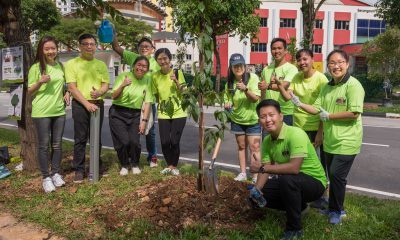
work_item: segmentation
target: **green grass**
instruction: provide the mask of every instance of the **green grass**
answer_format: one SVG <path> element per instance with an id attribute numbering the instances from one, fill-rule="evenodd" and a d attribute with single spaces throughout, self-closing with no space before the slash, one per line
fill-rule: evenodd
<path id="1" fill-rule="evenodd" d="M 167 240 L 182 239 L 277 239 L 282 233 L 285 223 L 284 213 L 273 210 L 264 210 L 264 218 L 260 220 L 254 220 L 253 229 L 217 229 L 210 226 L 196 225 L 176 233 L 158 230 L 146 219 L 141 219 L 124 222 L 124 225 L 115 229 L 107 229 L 103 222 L 96 219 L 89 223 L 90 216 L 106 211 L 98 206 L 110 206 L 126 196 L 137 188 L 146 184 L 162 181 L 165 177 L 159 174 L 161 167 L 153 170 L 143 165 L 144 170 L 141 175 L 135 176 L 120 177 L 118 173 L 119 169 L 114 151 L 104 150 L 101 157 L 110 165 L 110 176 L 102 179 L 98 184 L 84 183 L 75 188 L 71 183 L 51 194 L 44 194 L 40 188 L 40 174 L 28 174 L 24 172 L 15 172 L 8 178 L 0 181 L 0 195 L 2 206 L 10 210 L 18 217 L 26 221 L 37 223 L 68 239 L 150 239 L 154 240 L 163 239 Z M 399 211 L 400 201 L 378 199 L 349 193 L 348 192 L 345 203 L 348 216 L 341 226 L 332 226 L 328 224 L 325 216 L 321 216 L 317 211 L 311 210 L 305 217 L 303 221 L 305 235 L 303 239 L 320 240 L 320 239 L 353 240 L 366 239 L 371 240 L 380 239 L 391 240 L 400 239 L 400 216 Z M 19 141 L 17 132 L 0 128 L 0 145 L 6 145 L 13 146 L 12 153 L 15 157 L 19 150 Z M 182 164 L 181 169 L 182 174 L 196 175 L 197 170 L 189 164 Z M 72 154 L 72 143 L 64 143 L 64 155 Z M 63 162 L 63 169 L 70 170 L 69 162 Z M 133 207 L 137 199 L 127 199 Z M 233 176 L 231 173 L 222 172 L 223 175 Z M 37 186 L 34 190 L 29 190 L 31 186 Z M 118 218 L 120 213 L 113 214 Z M 10 169 L 16 164 L 12 162 Z"/>
<path id="2" fill-rule="evenodd" d="M 376 109 L 370 109 L 364 111 L 366 112 L 376 112 L 393 113 L 400 113 L 400 104 L 394 104 L 394 106 L 392 107 L 386 107 L 380 106 Z"/>

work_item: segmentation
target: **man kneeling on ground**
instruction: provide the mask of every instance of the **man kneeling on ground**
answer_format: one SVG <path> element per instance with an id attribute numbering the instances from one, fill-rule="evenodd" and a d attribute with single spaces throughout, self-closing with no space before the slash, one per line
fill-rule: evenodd
<path id="1" fill-rule="evenodd" d="M 256 108 L 260 124 L 264 129 L 270 133 L 263 141 L 261 155 L 262 159 L 255 162 L 250 168 L 251 172 L 255 172 L 260 173 L 254 188 L 250 190 L 250 199 L 256 206 L 282 210 L 286 211 L 287 222 L 285 231 L 282 239 L 293 239 L 302 237 L 303 233 L 301 223 L 301 212 L 307 208 L 307 203 L 318 199 L 323 195 L 326 185 L 326 179 L 323 168 L 318 158 L 314 148 L 307 135 L 302 129 L 286 125 L 283 121 L 283 115 L 281 112 L 279 103 L 271 99 L 267 99 L 260 102 Z M 274 173 L 274 177 L 268 177 Z M 264 195 L 265 200 L 261 199 Z"/>

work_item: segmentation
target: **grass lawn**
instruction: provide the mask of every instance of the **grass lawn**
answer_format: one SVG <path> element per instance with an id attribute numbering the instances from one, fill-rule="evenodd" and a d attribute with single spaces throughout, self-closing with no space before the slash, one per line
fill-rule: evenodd
<path id="1" fill-rule="evenodd" d="M 365 112 L 376 112 L 393 113 L 400 113 L 400 104 L 394 104 L 393 107 L 387 107 L 379 106 L 378 108 L 374 109 L 367 109 L 363 111 Z"/>
<path id="2" fill-rule="evenodd" d="M 280 239 L 285 223 L 285 217 L 283 212 L 268 209 L 254 211 L 245 205 L 247 193 L 244 183 L 236 183 L 229 177 L 234 175 L 225 172 L 220 185 L 222 192 L 220 198 L 205 197 L 205 195 L 196 191 L 196 169 L 188 164 L 181 165 L 181 176 L 175 177 L 159 175 L 160 167 L 153 169 L 143 165 L 142 175 L 120 177 L 115 152 L 107 150 L 102 151 L 102 159 L 108 163 L 110 175 L 94 185 L 87 182 L 77 185 L 72 183 L 73 176 L 69 162 L 72 158 L 72 144 L 65 141 L 63 167 L 67 185 L 51 194 L 44 194 L 41 188 L 41 177 L 39 173 L 31 174 L 23 172 L 15 172 L 9 177 L 0 181 L 0 203 L 21 219 L 39 224 L 68 239 L 270 239 Z M 380 239 L 391 240 L 400 239 L 400 201 L 379 199 L 348 193 L 345 202 L 347 217 L 341 226 L 328 225 L 327 218 L 312 209 L 304 218 L 303 223 L 305 235 L 303 239 L 370 240 Z M 0 145 L 11 145 L 10 153 L 14 156 L 18 154 L 20 148 L 17 132 L 0 128 Z M 12 170 L 16 162 L 9 165 Z"/>

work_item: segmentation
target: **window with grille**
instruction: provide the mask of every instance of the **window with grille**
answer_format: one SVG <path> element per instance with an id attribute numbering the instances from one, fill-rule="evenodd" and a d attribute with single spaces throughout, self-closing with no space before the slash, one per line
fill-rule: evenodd
<path id="1" fill-rule="evenodd" d="M 315 53 L 322 53 L 322 45 L 318 44 L 313 44 L 312 47 L 312 51 Z"/>
<path id="2" fill-rule="evenodd" d="M 340 30 L 349 30 L 349 21 L 335 21 L 335 29 Z"/>
<path id="3" fill-rule="evenodd" d="M 252 43 L 251 47 L 251 51 L 254 52 L 267 52 L 267 43 Z"/>
<path id="4" fill-rule="evenodd" d="M 323 20 L 315 20 L 315 26 L 313 26 L 317 29 L 322 29 L 323 27 Z"/>
<path id="5" fill-rule="evenodd" d="M 260 18 L 260 27 L 267 27 L 267 24 L 268 18 Z"/>
<path id="6" fill-rule="evenodd" d="M 295 19 L 283 18 L 281 19 L 280 20 L 280 27 L 283 28 L 295 28 Z"/>

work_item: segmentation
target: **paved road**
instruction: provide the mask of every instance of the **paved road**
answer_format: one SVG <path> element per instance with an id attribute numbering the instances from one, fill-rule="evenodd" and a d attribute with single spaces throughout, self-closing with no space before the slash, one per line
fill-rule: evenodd
<path id="1" fill-rule="evenodd" d="M 400 119 L 391 119 L 367 117 L 363 117 L 364 133 L 362 151 L 357 157 L 354 163 L 348 179 L 348 184 L 354 186 L 397 194 L 400 194 L 400 188 L 398 182 L 400 182 Z M 198 156 L 198 128 L 193 121 L 189 120 L 184 130 L 181 143 L 181 156 L 183 160 L 194 161 Z M 231 166 L 233 171 L 238 171 L 237 167 L 238 163 L 236 151 L 236 145 L 234 137 L 231 133 L 227 132 L 218 157 L 219 162 L 236 166 Z M 7 96 L 4 94 L 0 94 L 0 124 L 14 124 L 15 122 L 6 119 L 6 102 Z M 112 147 L 112 142 L 110 135 L 108 124 L 108 109 L 105 115 L 102 137 L 104 146 Z M 64 137 L 73 139 L 73 122 L 71 118 L 71 111 L 68 110 L 66 127 Z M 212 126 L 215 122 L 211 113 L 212 109 L 206 110 L 206 126 Z M 158 152 L 161 153 L 160 141 L 157 135 L 157 142 Z M 145 150 L 144 138 L 142 140 L 142 150 Z M 206 154 L 206 159 L 210 159 L 210 155 Z"/>

